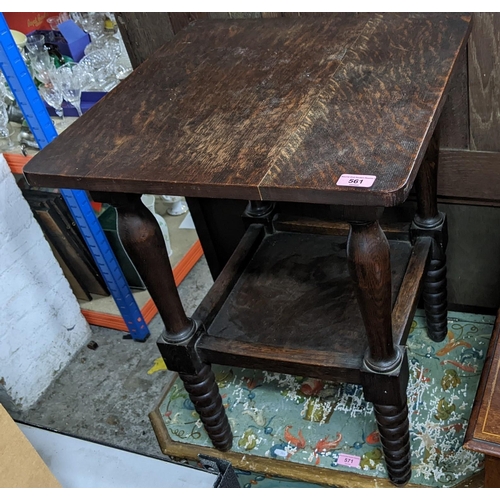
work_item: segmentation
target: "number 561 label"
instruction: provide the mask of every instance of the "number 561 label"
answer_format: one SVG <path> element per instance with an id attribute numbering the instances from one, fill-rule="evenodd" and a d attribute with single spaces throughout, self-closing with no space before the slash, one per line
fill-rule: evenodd
<path id="1" fill-rule="evenodd" d="M 370 175 L 342 174 L 335 185 L 342 186 L 348 186 L 353 187 L 368 188 L 372 186 L 376 179 L 376 176 Z"/>

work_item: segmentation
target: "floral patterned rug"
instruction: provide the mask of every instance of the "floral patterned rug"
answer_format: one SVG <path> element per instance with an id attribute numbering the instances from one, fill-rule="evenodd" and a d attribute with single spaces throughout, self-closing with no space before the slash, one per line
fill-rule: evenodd
<path id="1" fill-rule="evenodd" d="M 214 365 L 214 370 L 234 436 L 233 452 L 245 454 L 248 460 L 255 456 L 335 471 L 344 471 L 372 477 L 387 478 L 372 406 L 364 400 L 362 386 L 335 383 L 264 371 Z M 462 445 L 495 317 L 449 312 L 447 337 L 442 343 L 434 343 L 426 337 L 424 312 L 417 311 L 407 343 L 410 376 L 408 398 L 412 455 L 412 484 L 434 487 L 454 487 L 482 469 L 483 455 L 465 450 Z M 208 455 L 212 446 L 180 381 L 176 379 L 158 407 L 169 438 L 173 441 L 205 447 Z M 286 479 L 274 479 L 248 471 L 237 471 L 243 487 L 307 487 L 313 485 Z"/>

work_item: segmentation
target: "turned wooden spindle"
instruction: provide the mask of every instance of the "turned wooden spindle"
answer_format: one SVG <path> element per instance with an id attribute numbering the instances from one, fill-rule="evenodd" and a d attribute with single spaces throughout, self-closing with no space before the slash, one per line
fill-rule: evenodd
<path id="1" fill-rule="evenodd" d="M 403 486 L 407 484 L 411 477 L 411 452 L 409 430 L 408 409 L 406 401 L 391 405 L 379 405 L 374 403 L 374 410 L 387 469 L 389 478 L 396 486 Z"/>
<path id="2" fill-rule="evenodd" d="M 120 238 L 129 256 L 143 279 L 165 325 L 165 331 L 163 335 L 169 340 L 179 342 L 192 335 L 194 328 L 194 322 L 186 316 L 178 293 L 163 236 L 160 228 L 152 213 L 142 203 L 140 195 L 128 195 L 128 202 L 114 204 L 118 214 L 118 230 Z"/>
<path id="3" fill-rule="evenodd" d="M 391 295 L 390 249 L 388 241 L 377 220 L 366 222 L 352 222 L 347 245 L 347 254 L 350 273 L 354 283 L 357 297 L 367 334 L 369 349 L 365 357 L 365 363 L 369 368 L 379 372 L 389 371 L 399 362 L 399 352 L 394 348 L 392 336 L 391 311 L 392 310 Z"/>
<path id="4" fill-rule="evenodd" d="M 445 214 L 438 211 L 437 200 L 437 186 L 439 143 L 436 133 L 432 138 L 425 157 L 417 175 L 415 184 L 417 199 L 417 208 L 412 227 L 413 233 L 421 236 L 426 234 L 434 239 L 431 258 L 424 282 L 422 294 L 426 316 L 428 335 L 434 341 L 442 341 L 447 333 L 447 273 L 446 262 L 447 224 Z"/>
<path id="5" fill-rule="evenodd" d="M 347 247 L 349 271 L 355 287 L 357 299 L 367 334 L 368 348 L 364 358 L 363 383 L 365 398 L 373 403 L 388 475 L 393 484 L 400 486 L 407 484 L 411 476 L 411 466 L 408 410 L 406 402 L 406 390 L 408 378 L 407 360 L 400 348 L 393 343 L 392 328 L 392 305 L 391 282 L 390 247 L 388 241 L 377 219 L 365 221 L 351 221 Z M 362 210 L 357 211 L 362 214 Z"/>

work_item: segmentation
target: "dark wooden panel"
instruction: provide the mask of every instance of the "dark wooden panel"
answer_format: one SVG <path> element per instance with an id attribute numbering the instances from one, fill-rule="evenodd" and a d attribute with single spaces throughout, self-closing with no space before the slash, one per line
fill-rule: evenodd
<path id="1" fill-rule="evenodd" d="M 319 234 L 340 236 L 349 234 L 350 224 L 344 221 L 335 221 L 291 215 L 284 213 L 278 213 L 273 220 L 273 227 L 279 231 Z M 390 239 L 399 239 L 409 241 L 410 222 L 384 223 L 381 219 L 380 224 L 382 229 Z"/>
<path id="2" fill-rule="evenodd" d="M 168 13 L 156 12 L 115 12 L 114 14 L 128 54 L 133 67 L 135 68 L 143 62 L 156 50 L 162 45 L 172 39 L 174 35 L 171 25 Z"/>
<path id="3" fill-rule="evenodd" d="M 470 128 L 471 149 L 491 151 L 500 151 L 500 94 L 498 90 L 500 85 L 500 13 L 475 13 L 468 51 L 469 71 Z"/>
<path id="4" fill-rule="evenodd" d="M 468 76 L 467 49 L 459 56 L 455 73 L 450 83 L 450 90 L 438 124 L 439 132 L 439 142 L 440 148 L 469 149 L 469 112 L 468 89 Z"/>
<path id="5" fill-rule="evenodd" d="M 247 205 L 247 201 L 237 200 L 194 198 L 186 198 L 212 277 L 215 279 L 228 261 L 245 232 L 245 226 L 241 216 Z"/>
<path id="6" fill-rule="evenodd" d="M 230 17 L 229 13 L 225 12 L 213 12 L 209 13 L 209 18 L 214 19 L 229 19 Z"/>
<path id="7" fill-rule="evenodd" d="M 73 276 L 87 295 L 87 299 L 90 300 L 89 293 L 105 296 L 109 295 L 106 285 L 84 240 L 77 228 L 73 218 L 65 202 L 60 194 L 38 190 L 33 191 L 27 188 L 22 188 L 23 194 L 41 227 L 47 240 L 57 252 L 59 257 L 63 260 Z"/>
<path id="8" fill-rule="evenodd" d="M 248 342 L 203 336 L 197 346 L 201 357 L 205 362 L 256 369 L 267 370 L 272 366 L 273 371 L 301 376 L 305 376 L 345 383 L 362 384 L 360 369 L 361 359 L 354 359 L 342 353 L 331 352 L 324 350 L 307 349 L 307 350 L 254 344 Z"/>
<path id="9" fill-rule="evenodd" d="M 192 22 L 197 19 L 209 18 L 209 14 L 205 12 L 201 13 L 171 12 L 169 15 L 173 32 L 175 34 L 187 26 Z"/>
<path id="10" fill-rule="evenodd" d="M 438 195 L 442 197 L 484 201 L 490 201 L 494 204 L 500 203 L 500 152 L 451 150 L 441 150 L 439 156 Z"/>
<path id="11" fill-rule="evenodd" d="M 229 12 L 229 18 L 234 19 L 253 19 L 262 17 L 260 12 L 245 12 L 239 13 L 233 12 Z"/>
<path id="12" fill-rule="evenodd" d="M 77 278 L 68 266 L 62 257 L 54 246 L 48 241 L 49 245 L 65 276 L 69 283 L 71 288 L 77 299 L 84 301 L 91 301 L 92 297 L 89 291 L 85 290 L 80 283 Z"/>
<path id="13" fill-rule="evenodd" d="M 236 13 L 234 12 L 216 12 L 214 13 L 209 13 L 209 17 L 212 19 L 247 19 L 258 18 L 263 17 L 261 13 L 257 12 Z M 276 17 L 274 16 L 266 16 L 269 17 Z"/>
<path id="14" fill-rule="evenodd" d="M 56 214 L 49 209 L 38 208 L 32 210 L 37 221 L 40 225 L 46 237 L 54 247 L 58 253 L 70 270 L 72 275 L 77 279 L 80 286 L 85 290 L 86 294 L 93 293 L 100 295 L 110 295 L 102 285 L 102 278 L 95 275 L 94 270 L 85 259 L 79 248 L 75 248 L 71 241 L 68 234 L 65 233 L 61 223 L 57 218 Z"/>
<path id="15" fill-rule="evenodd" d="M 475 309 L 480 308 L 497 309 L 500 304 L 500 233 L 498 229 L 500 225 L 500 208 L 481 206 L 468 206 L 457 204 L 440 204 L 439 209 L 447 214 L 448 221 L 449 241 L 447 248 L 448 287 L 448 303 L 468 307 L 471 312 Z"/>
<path id="16" fill-rule="evenodd" d="M 484 488 L 500 488 L 500 458 L 485 456 L 485 471 Z"/>

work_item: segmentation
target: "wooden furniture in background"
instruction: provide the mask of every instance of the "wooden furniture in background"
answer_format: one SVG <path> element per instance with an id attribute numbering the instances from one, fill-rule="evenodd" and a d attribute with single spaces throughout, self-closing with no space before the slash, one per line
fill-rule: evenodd
<path id="1" fill-rule="evenodd" d="M 81 235 L 67 206 L 59 192 L 50 192 L 38 190 L 32 190 L 25 186 L 25 182 L 19 182 L 22 192 L 53 251 L 62 268 L 65 275 L 69 282 L 76 297 L 81 300 L 92 301 L 92 295 L 109 296 L 109 291 L 86 244 Z"/>
<path id="2" fill-rule="evenodd" d="M 32 185 L 86 189 L 92 192 L 94 199 L 117 207 L 122 241 L 158 307 L 166 329 L 157 343 L 168 367 L 178 372 L 216 449 L 229 450 L 233 439 L 210 364 L 219 362 L 363 384 L 366 400 L 373 402 L 389 477 L 396 486 L 408 483 L 411 473 L 407 403 L 408 366 L 404 345 L 421 290 L 424 296 L 430 338 L 439 341 L 446 335 L 446 217 L 437 207 L 438 134 L 434 134 L 456 65 L 464 51 L 470 28 L 470 16 L 457 14 L 397 14 L 393 13 L 235 20 L 198 20 L 152 55 L 135 72 L 28 163 L 23 171 Z M 249 200 L 243 219 L 247 232 L 192 319 L 182 309 L 159 227 L 139 198 L 144 193 Z M 410 227 L 383 231 L 379 222 L 384 208 L 403 204 L 415 183 L 418 208 Z M 275 202 L 331 206 L 329 221 L 283 220 L 275 211 Z M 72 162 L 65 161 L 71 144 Z"/>
<path id="3" fill-rule="evenodd" d="M 479 385 L 468 426 L 464 444 L 464 448 L 485 454 L 485 488 L 500 488 L 500 340 L 500 310 L 496 319 Z"/>

